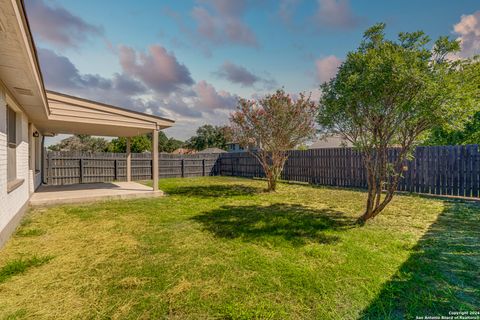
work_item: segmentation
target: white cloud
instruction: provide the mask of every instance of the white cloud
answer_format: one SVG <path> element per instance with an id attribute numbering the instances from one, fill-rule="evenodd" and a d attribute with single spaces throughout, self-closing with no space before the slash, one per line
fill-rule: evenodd
<path id="1" fill-rule="evenodd" d="M 187 67 L 183 64 L 179 63 L 175 56 L 172 52 L 168 52 L 165 48 L 159 45 L 151 45 L 147 53 L 134 51 L 131 47 L 123 46 L 119 46 L 119 57 L 120 63 L 125 73 L 137 78 L 157 92 L 164 93 L 171 93 L 185 86 L 192 85 L 194 82 Z"/>
<path id="2" fill-rule="evenodd" d="M 103 28 L 93 25 L 87 22 L 80 17 L 73 14 L 60 5 L 47 3 L 42 0 L 31 0 L 26 2 L 26 6 L 34 34 L 36 36 L 42 40 L 50 43 L 59 48 L 78 48 L 80 43 L 84 42 L 88 38 L 103 35 Z"/>
<path id="3" fill-rule="evenodd" d="M 335 76 L 342 61 L 341 59 L 333 55 L 332 55 L 319 59 L 315 61 L 317 79 L 322 83 L 328 81 Z"/>
<path id="4" fill-rule="evenodd" d="M 456 39 L 460 41 L 462 49 L 458 56 L 465 58 L 472 56 L 476 54 L 480 54 L 480 10 L 472 14 L 466 15 L 462 15 L 460 22 L 454 25 L 454 31 L 459 37 Z"/>
<path id="5" fill-rule="evenodd" d="M 362 19 L 354 13 L 351 9 L 350 5 L 349 0 L 318 0 L 318 11 L 316 17 L 317 22 L 322 26 L 343 29 L 348 29 L 353 28 L 358 26 Z"/>
<path id="6" fill-rule="evenodd" d="M 198 6 L 194 7 L 191 13 L 192 17 L 197 23 L 197 33 L 207 41 L 214 44 L 221 44 L 232 43 L 256 47 L 258 46 L 257 40 L 254 33 L 248 25 L 242 19 L 248 7 L 247 0 L 234 0 L 230 1 L 218 0 L 203 0 L 198 2 L 204 6 Z"/>

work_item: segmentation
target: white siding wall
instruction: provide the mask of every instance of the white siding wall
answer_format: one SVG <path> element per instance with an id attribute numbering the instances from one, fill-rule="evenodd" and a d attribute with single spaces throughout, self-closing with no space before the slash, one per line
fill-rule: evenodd
<path id="1" fill-rule="evenodd" d="M 5 90 L 0 83 L 0 247 L 2 246 L 14 228 L 24 210 L 29 199 L 30 174 L 29 169 L 29 159 L 28 154 L 29 150 L 28 141 L 28 120 L 25 114 L 21 113 L 17 113 L 17 146 L 16 150 L 17 170 L 17 179 L 24 179 L 24 182 L 17 188 L 9 193 L 7 191 L 7 152 L 6 129 L 6 106 L 7 102 Z"/>

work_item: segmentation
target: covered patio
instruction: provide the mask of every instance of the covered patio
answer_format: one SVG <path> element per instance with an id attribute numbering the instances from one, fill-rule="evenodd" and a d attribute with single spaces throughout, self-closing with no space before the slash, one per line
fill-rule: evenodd
<path id="1" fill-rule="evenodd" d="M 30 199 L 30 205 L 34 207 L 39 206 L 46 206 L 77 203 L 85 203 L 97 201 L 124 199 L 146 198 L 153 197 L 162 196 L 163 192 L 159 190 L 153 191 L 149 186 L 134 182 L 113 182 L 109 183 L 99 183 L 79 184 L 59 186 L 51 186 L 43 185 L 39 187 Z"/>
<path id="2" fill-rule="evenodd" d="M 80 184 L 57 186 L 41 185 L 30 198 L 30 205 L 44 205 L 70 203 L 108 199 L 147 197 L 158 196 L 163 194 L 158 188 L 159 167 L 158 150 L 158 131 L 170 127 L 174 122 L 168 119 L 124 109 L 117 107 L 52 91 L 46 91 L 46 95 L 50 113 L 47 119 L 36 121 L 36 125 L 46 136 L 60 133 L 67 134 L 85 134 L 103 136 L 126 137 L 126 181 L 122 182 Z M 144 134 L 152 134 L 152 188 L 132 181 L 131 150 L 131 137 Z"/>

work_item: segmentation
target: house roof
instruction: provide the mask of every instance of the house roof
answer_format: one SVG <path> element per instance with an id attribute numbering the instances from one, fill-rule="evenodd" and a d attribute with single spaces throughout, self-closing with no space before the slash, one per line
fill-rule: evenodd
<path id="1" fill-rule="evenodd" d="M 171 152 L 173 154 L 192 154 L 197 153 L 196 150 L 184 148 L 178 148 Z"/>
<path id="2" fill-rule="evenodd" d="M 13 99 L 12 103 L 24 111 L 41 133 L 80 133 L 97 135 L 120 136 L 132 136 L 171 127 L 175 121 L 102 103 L 51 91 L 45 89 L 36 51 L 22 0 L 0 0 L 0 62 L 0 83 L 8 92 Z"/>
<path id="3" fill-rule="evenodd" d="M 228 152 L 224 150 L 219 148 L 207 148 L 198 152 L 196 152 L 202 154 L 207 153 L 226 153 Z"/>
<path id="4" fill-rule="evenodd" d="M 328 148 L 335 148 L 342 147 L 347 146 L 345 147 L 350 147 L 352 146 L 350 142 L 342 138 L 341 136 L 337 135 L 330 135 L 321 138 L 312 143 L 309 147 L 309 149 Z"/>

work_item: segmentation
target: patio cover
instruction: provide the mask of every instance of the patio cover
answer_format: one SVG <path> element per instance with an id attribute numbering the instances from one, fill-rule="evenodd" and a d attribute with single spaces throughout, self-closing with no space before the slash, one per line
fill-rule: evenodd
<path id="1" fill-rule="evenodd" d="M 47 120 L 41 121 L 36 121 L 36 125 L 42 132 L 63 133 L 89 134 L 93 135 L 129 137 L 149 133 L 155 130 L 159 130 L 171 127 L 174 121 L 156 116 L 125 109 L 110 105 L 47 90 L 46 93 L 50 113 Z"/>

